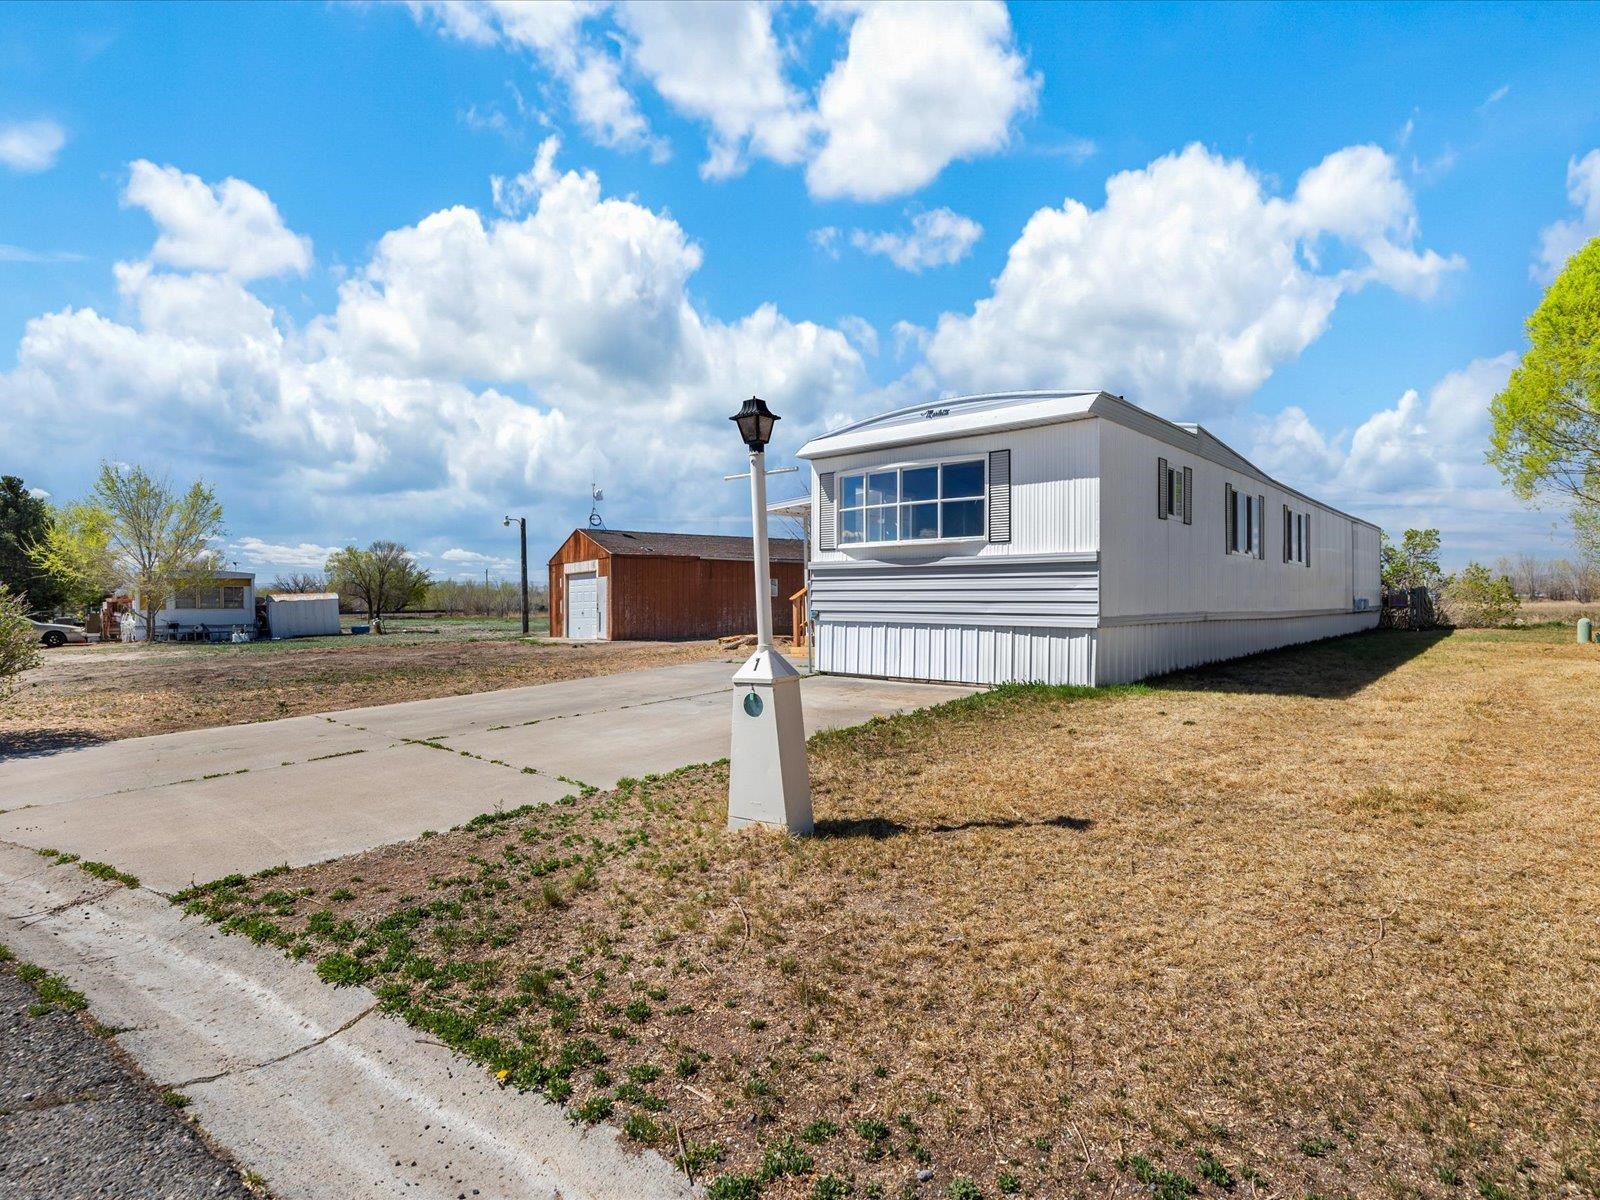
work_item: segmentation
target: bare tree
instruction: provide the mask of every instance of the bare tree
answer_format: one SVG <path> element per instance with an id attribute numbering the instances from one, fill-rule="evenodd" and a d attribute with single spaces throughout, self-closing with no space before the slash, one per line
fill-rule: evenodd
<path id="1" fill-rule="evenodd" d="M 268 590 L 280 594 L 310 594 L 326 592 L 330 590 L 326 574 L 318 572 L 293 572 L 287 575 L 276 576 Z"/>

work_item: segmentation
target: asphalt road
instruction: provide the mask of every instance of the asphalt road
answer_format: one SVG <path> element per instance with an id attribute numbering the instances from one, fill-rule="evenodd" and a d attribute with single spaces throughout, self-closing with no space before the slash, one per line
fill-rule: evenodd
<path id="1" fill-rule="evenodd" d="M 37 1016 L 27 1011 L 39 998 L 9 963 L 0 965 L 0 1195 L 12 1200 L 70 1200 L 93 1197 L 113 1200 L 176 1200 L 250 1197 L 237 1169 L 204 1144 L 178 1110 L 164 1104 L 153 1086 L 113 1049 L 111 1042 L 90 1032 L 79 1019 L 59 1008 Z"/>

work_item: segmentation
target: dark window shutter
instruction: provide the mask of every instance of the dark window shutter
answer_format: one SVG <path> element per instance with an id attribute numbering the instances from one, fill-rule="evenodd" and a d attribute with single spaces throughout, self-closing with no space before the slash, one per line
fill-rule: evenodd
<path id="1" fill-rule="evenodd" d="M 988 455 L 989 493 L 988 499 L 989 519 L 989 543 L 1008 544 L 1011 540 L 1011 450 L 993 450 Z"/>
<path id="2" fill-rule="evenodd" d="M 818 474 L 818 484 L 820 500 L 818 519 L 818 548 L 822 551 L 829 551 L 837 549 L 837 507 L 835 495 L 835 472 L 826 472 Z"/>
<path id="3" fill-rule="evenodd" d="M 1192 513 L 1193 473 L 1191 468 L 1184 466 L 1183 471 L 1184 490 L 1183 501 L 1183 522 L 1187 525 L 1192 525 Z"/>
<path id="4" fill-rule="evenodd" d="M 1158 519 L 1167 520 L 1170 504 L 1170 481 L 1168 461 L 1165 457 L 1158 459 Z"/>
<path id="5" fill-rule="evenodd" d="M 1304 531 L 1303 535 L 1304 555 L 1304 564 L 1309 569 L 1311 565 L 1311 515 L 1309 511 L 1304 517 Z"/>
<path id="6" fill-rule="evenodd" d="M 1283 547 L 1283 562 L 1291 562 L 1294 554 L 1294 533 L 1296 518 L 1286 504 L 1282 507 Z"/>
<path id="7" fill-rule="evenodd" d="M 1264 494 L 1256 496 L 1256 510 L 1254 519 L 1256 528 L 1255 544 L 1257 557 L 1264 560 L 1266 543 L 1264 526 L 1265 504 Z"/>
<path id="8" fill-rule="evenodd" d="M 1230 553 L 1234 551 L 1237 545 L 1237 518 L 1235 498 L 1236 492 L 1231 485 L 1225 484 L 1225 550 Z"/>

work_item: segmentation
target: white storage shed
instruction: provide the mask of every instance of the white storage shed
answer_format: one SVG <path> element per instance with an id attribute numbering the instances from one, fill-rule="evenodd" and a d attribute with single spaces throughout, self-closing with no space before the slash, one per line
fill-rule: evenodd
<path id="1" fill-rule="evenodd" d="M 337 593 L 283 593 L 266 597 L 265 608 L 269 635 L 273 640 L 301 637 L 337 635 L 341 633 Z"/>
<path id="2" fill-rule="evenodd" d="M 1172 423 L 1105 392 L 1030 392 L 961 397 L 888 413 L 818 437 L 800 449 L 813 473 L 809 607 L 815 615 L 815 665 L 823 672 L 983 684 L 1016 681 L 1102 685 L 1375 627 L 1379 618 L 1379 528 L 1273 480 L 1200 426 Z"/>

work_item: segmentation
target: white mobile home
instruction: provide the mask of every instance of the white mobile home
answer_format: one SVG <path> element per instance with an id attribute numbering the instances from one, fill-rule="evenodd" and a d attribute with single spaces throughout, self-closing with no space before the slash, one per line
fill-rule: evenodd
<path id="1" fill-rule="evenodd" d="M 813 469 L 809 606 L 815 616 L 815 663 L 823 672 L 970 683 L 1025 681 L 1102 685 L 1374 627 L 1379 619 L 1379 530 L 1270 478 L 1201 427 L 1169 422 L 1105 392 L 1031 392 L 963 397 L 885 414 L 812 439 L 798 453 Z"/>
<path id="2" fill-rule="evenodd" d="M 162 608 L 155 613 L 155 640 L 227 640 L 236 630 L 252 631 L 256 625 L 254 576 L 251 572 L 221 571 L 192 587 L 184 588 L 166 600 Z M 145 616 L 140 596 L 136 592 L 130 597 L 131 608 L 124 620 L 123 641 L 146 640 L 148 632 L 144 627 Z"/>

